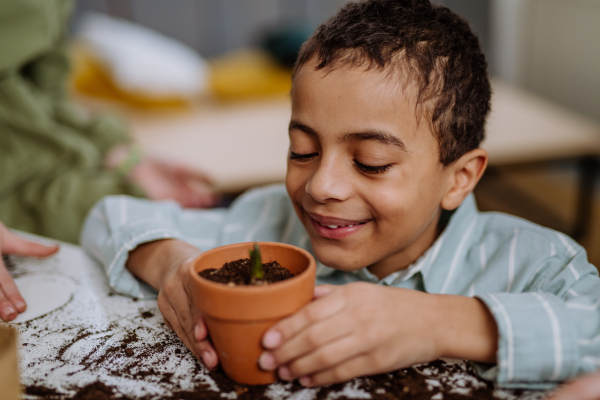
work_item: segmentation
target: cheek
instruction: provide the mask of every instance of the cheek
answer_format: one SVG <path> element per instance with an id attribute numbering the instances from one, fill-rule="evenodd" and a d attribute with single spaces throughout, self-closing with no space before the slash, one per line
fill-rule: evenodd
<path id="1" fill-rule="evenodd" d="M 363 192 L 369 203 L 377 219 L 391 225 L 396 229 L 401 226 L 405 229 L 413 228 L 418 229 L 419 221 L 428 220 L 431 214 L 435 212 L 441 201 L 441 184 L 435 175 L 420 172 L 412 173 L 401 173 L 394 179 L 378 185 L 374 185 Z"/>
<path id="2" fill-rule="evenodd" d="M 293 166 L 288 162 L 287 172 L 286 173 L 285 184 L 288 195 L 292 200 L 297 200 L 297 196 L 301 195 L 304 191 L 304 187 L 306 186 L 306 173 L 299 168 Z"/>

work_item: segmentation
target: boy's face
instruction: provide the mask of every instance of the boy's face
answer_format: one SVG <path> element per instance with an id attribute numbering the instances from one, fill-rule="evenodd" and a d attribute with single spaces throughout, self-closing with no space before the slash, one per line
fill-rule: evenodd
<path id="1" fill-rule="evenodd" d="M 314 70 L 314 63 L 309 63 L 301 68 L 295 76 L 292 97 L 292 114 L 289 131 L 290 151 L 286 180 L 286 188 L 298 215 L 309 234 L 316 257 L 327 266 L 346 271 L 356 270 L 368 266 L 371 272 L 381 278 L 414 262 L 435 241 L 442 199 L 449 186 L 451 172 L 439 162 L 438 144 L 430 129 L 425 115 L 419 124 L 415 109 L 416 91 L 409 86 L 404 92 L 385 71 L 355 67 L 341 67 L 327 72 Z"/>

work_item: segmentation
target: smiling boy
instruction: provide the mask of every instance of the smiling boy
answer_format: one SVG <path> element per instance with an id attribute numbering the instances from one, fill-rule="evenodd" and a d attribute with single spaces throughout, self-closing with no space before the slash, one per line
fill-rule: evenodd
<path id="1" fill-rule="evenodd" d="M 468 25 L 446 8 L 433 6 L 427 1 L 374 0 L 346 5 L 336 16 L 322 25 L 302 48 L 293 76 L 290 148 L 285 188 L 279 185 L 254 190 L 240 197 L 229 209 L 183 210 L 172 203 L 156 203 L 123 197 L 107 197 L 92 210 L 82 233 L 82 244 L 105 266 L 111 286 L 118 292 L 138 297 L 158 296 L 158 306 L 167 324 L 208 368 L 214 368 L 218 362 L 201 315 L 190 305 L 188 271 L 192 259 L 209 248 L 243 241 L 281 241 L 311 250 L 319 261 L 318 282 L 331 284 L 316 287 L 314 301 L 297 313 L 273 326 L 263 337 L 264 352 L 258 361 L 263 369 L 276 369 L 283 380 L 298 379 L 307 387 L 393 370 L 444 356 L 476 361 L 481 375 L 504 385 L 521 385 L 560 381 L 600 366 L 600 341 L 595 337 L 599 323 L 600 279 L 580 246 L 562 234 L 507 215 L 477 212 L 472 192 L 487 164 L 487 152 L 480 147 L 491 95 L 485 59 Z"/>

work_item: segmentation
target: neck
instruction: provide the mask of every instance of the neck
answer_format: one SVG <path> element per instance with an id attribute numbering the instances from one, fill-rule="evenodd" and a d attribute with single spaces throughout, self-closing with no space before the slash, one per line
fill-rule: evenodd
<path id="1" fill-rule="evenodd" d="M 441 213 L 441 207 L 436 213 L 425 229 L 414 241 L 409 244 L 401 251 L 396 254 L 368 267 L 368 270 L 379 279 L 384 278 L 392 273 L 406 269 L 422 256 L 433 244 L 443 229 L 438 226 Z"/>

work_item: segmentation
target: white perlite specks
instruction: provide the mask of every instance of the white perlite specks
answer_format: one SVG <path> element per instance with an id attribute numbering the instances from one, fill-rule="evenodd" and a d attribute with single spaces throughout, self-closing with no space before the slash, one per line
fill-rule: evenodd
<path id="1" fill-rule="evenodd" d="M 218 371 L 209 373 L 164 324 L 155 300 L 136 300 L 111 293 L 102 269 L 77 246 L 64 244 L 57 255 L 45 260 L 13 257 L 12 276 L 41 275 L 53 275 L 69 281 L 73 295 L 67 303 L 58 309 L 35 319 L 15 325 L 20 332 L 20 370 L 22 382 L 27 391 L 25 399 L 48 398 L 77 399 L 98 391 L 106 398 L 133 399 L 247 399 L 260 398 L 274 400 L 282 399 L 311 400 L 413 398 L 453 399 L 485 392 L 487 396 L 505 399 L 542 399 L 544 392 L 517 392 L 494 389 L 487 383 L 477 378 L 468 364 L 439 361 L 392 373 L 357 379 L 341 384 L 318 388 L 304 388 L 295 383 L 278 382 L 267 386 L 248 386 L 235 383 Z"/>

